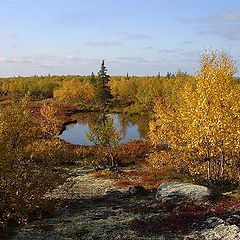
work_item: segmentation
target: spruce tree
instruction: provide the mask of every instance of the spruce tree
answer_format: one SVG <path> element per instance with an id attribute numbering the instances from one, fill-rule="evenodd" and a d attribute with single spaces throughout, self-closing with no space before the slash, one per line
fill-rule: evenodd
<path id="1" fill-rule="evenodd" d="M 107 73 L 107 69 L 105 66 L 104 60 L 102 60 L 101 68 L 100 69 L 97 75 L 95 83 L 96 96 L 98 100 L 99 100 L 103 103 L 105 103 L 111 98 L 112 98 L 111 92 L 108 84 L 110 79 L 110 77 Z"/>
<path id="2" fill-rule="evenodd" d="M 90 81 L 93 85 L 95 82 L 95 75 L 93 71 L 90 76 Z"/>

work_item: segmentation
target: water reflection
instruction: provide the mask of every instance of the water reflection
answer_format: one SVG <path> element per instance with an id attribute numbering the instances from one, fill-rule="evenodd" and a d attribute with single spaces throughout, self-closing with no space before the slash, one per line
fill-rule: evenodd
<path id="1" fill-rule="evenodd" d="M 146 116 L 135 115 L 131 117 L 123 114 L 106 114 L 113 119 L 116 131 L 121 131 L 121 143 L 126 142 L 130 140 L 135 140 L 144 139 L 148 128 L 148 124 L 149 120 Z M 103 115 L 98 113 L 82 113 L 84 114 L 79 114 L 74 117 L 78 119 L 77 123 L 70 124 L 66 126 L 66 130 L 60 135 L 60 138 L 65 141 L 74 144 L 87 145 L 91 145 L 93 144 L 86 139 L 86 134 L 89 133 L 89 127 L 92 127 L 98 124 L 99 118 Z"/>

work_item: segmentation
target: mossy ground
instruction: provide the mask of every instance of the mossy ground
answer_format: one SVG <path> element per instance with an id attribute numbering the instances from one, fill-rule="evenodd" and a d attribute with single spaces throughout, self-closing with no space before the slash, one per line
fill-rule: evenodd
<path id="1" fill-rule="evenodd" d="M 68 186 L 59 190 L 58 195 L 52 195 L 53 200 L 57 202 L 58 209 L 54 217 L 38 220 L 30 223 L 26 226 L 20 227 L 14 230 L 12 239 L 16 240 L 23 239 L 34 239 L 38 240 L 53 239 L 66 239 L 70 240 L 77 239 L 159 239 L 183 239 L 185 234 L 190 231 L 192 225 L 202 221 L 210 216 L 218 216 L 225 220 L 230 214 L 240 214 L 240 201 L 235 198 L 224 196 L 211 202 L 201 205 L 196 205 L 188 203 L 169 208 L 163 205 L 155 199 L 156 189 L 149 189 L 143 194 L 132 195 L 127 192 L 128 186 L 118 186 L 118 179 L 115 172 L 110 174 L 106 171 L 102 176 L 99 174 L 94 174 L 87 169 L 82 169 L 76 165 L 69 168 L 69 175 Z M 132 166 L 122 169 L 122 175 L 125 171 L 125 178 L 129 172 L 131 177 L 138 168 Z M 131 181 L 133 185 L 137 185 L 139 179 L 132 177 Z M 240 221 L 235 223 L 240 227 Z M 5 234 L 5 240 L 10 235 Z M 74 192 L 79 194 L 70 196 Z M 66 189 L 69 191 L 66 195 Z"/>

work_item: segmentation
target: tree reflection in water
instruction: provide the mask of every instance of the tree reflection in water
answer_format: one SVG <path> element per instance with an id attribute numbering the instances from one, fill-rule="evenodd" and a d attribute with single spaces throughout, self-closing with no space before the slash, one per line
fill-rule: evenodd
<path id="1" fill-rule="evenodd" d="M 144 139 L 147 133 L 149 120 L 146 116 L 140 115 L 128 116 L 124 114 L 111 114 L 89 113 L 83 113 L 75 115 L 77 122 L 76 124 L 70 124 L 66 126 L 66 130 L 60 135 L 60 138 L 65 141 L 73 144 L 88 145 L 93 145 L 87 140 L 86 135 L 89 131 L 89 128 L 96 126 L 99 122 L 101 118 L 108 117 L 112 117 L 116 131 L 121 131 L 121 143 L 126 142 L 130 140 L 135 140 Z"/>

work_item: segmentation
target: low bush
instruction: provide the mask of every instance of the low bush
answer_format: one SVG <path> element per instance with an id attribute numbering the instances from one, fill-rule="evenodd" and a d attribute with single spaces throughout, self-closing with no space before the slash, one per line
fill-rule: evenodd
<path id="1" fill-rule="evenodd" d="M 0 206 L 0 228 L 7 227 L 9 223 L 26 223 L 28 219 L 43 209 L 47 210 L 48 206 L 44 200 L 44 195 L 46 191 L 51 189 L 61 182 L 61 170 L 56 171 L 56 168 L 59 164 L 59 160 L 54 154 L 54 150 L 56 146 L 57 142 L 45 141 L 43 138 L 44 135 L 42 129 L 36 123 L 30 114 L 27 100 L 26 99 L 0 109 L 0 195 L 1 199 Z M 36 214 L 39 216 L 42 214 Z"/>

